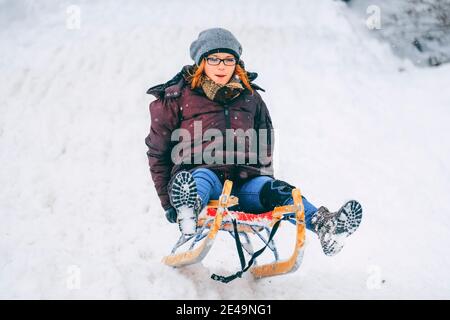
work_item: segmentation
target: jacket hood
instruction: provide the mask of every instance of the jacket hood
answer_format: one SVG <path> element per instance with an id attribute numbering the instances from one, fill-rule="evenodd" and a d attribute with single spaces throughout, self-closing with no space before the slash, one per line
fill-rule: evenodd
<path id="1" fill-rule="evenodd" d="M 171 79 L 165 83 L 154 86 L 148 89 L 146 93 L 154 95 L 157 98 L 165 97 L 168 98 L 173 98 L 177 97 L 181 94 L 181 90 L 187 82 L 187 77 L 191 74 L 193 69 L 195 68 L 195 64 L 193 65 L 186 65 Z M 254 89 L 259 90 L 265 92 L 265 90 L 253 82 L 258 76 L 257 72 L 252 72 L 246 71 L 250 84 Z M 239 64 L 245 70 L 244 62 L 240 59 Z"/>

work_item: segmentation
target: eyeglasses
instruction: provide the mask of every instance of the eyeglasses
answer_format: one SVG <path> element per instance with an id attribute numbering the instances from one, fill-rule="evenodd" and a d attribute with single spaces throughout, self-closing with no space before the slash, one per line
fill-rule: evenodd
<path id="1" fill-rule="evenodd" d="M 232 66 L 236 65 L 236 61 L 237 62 L 235 58 L 229 58 L 221 59 L 213 57 L 209 57 L 205 59 L 209 65 L 217 66 L 218 65 L 223 61 L 224 65 L 227 66 Z"/>

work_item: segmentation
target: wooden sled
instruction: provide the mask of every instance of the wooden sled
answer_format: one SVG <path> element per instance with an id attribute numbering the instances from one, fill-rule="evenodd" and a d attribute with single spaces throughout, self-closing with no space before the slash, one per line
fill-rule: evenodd
<path id="1" fill-rule="evenodd" d="M 271 211 L 259 214 L 254 214 L 231 210 L 230 208 L 238 204 L 238 198 L 231 195 L 232 184 L 231 180 L 226 180 L 219 200 L 213 200 L 209 202 L 206 208 L 198 218 L 197 231 L 194 235 L 187 237 L 182 235 L 173 248 L 171 254 L 163 258 L 163 263 L 173 267 L 179 267 L 199 263 L 209 252 L 219 231 L 226 231 L 236 238 L 236 230 L 239 238 L 243 237 L 242 247 L 249 255 L 253 255 L 254 251 L 248 234 L 253 234 L 259 237 L 267 247 L 272 251 L 274 258 L 273 262 L 261 265 L 254 263 L 249 269 L 255 278 L 261 278 L 284 274 L 296 271 L 302 262 L 305 238 L 304 208 L 301 194 L 299 189 L 292 189 L 292 196 L 295 204 L 277 207 Z M 274 226 L 285 221 L 292 223 L 296 228 L 296 239 L 291 256 L 281 261 L 274 241 L 269 236 Z M 190 247 L 185 251 L 176 253 L 179 248 L 190 242 Z M 235 219 L 236 229 L 232 226 Z"/>

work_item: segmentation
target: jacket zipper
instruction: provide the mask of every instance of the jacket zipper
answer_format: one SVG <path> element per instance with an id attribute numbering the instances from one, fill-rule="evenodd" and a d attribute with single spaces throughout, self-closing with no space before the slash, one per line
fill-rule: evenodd
<path id="1" fill-rule="evenodd" d="M 231 129 L 231 122 L 229 110 L 229 106 L 227 105 L 223 105 L 225 117 L 226 123 L 226 127 L 227 129 Z"/>

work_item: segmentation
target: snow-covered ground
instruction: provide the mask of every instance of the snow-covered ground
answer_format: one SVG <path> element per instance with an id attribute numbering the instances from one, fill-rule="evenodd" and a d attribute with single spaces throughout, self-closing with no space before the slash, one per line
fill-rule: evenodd
<path id="1" fill-rule="evenodd" d="M 395 1 L 387 0 L 354 0 L 349 3 L 351 10 L 358 14 L 360 19 L 367 21 L 372 30 L 372 34 L 389 43 L 393 51 L 402 57 L 406 57 L 412 60 L 416 65 L 423 66 L 437 65 L 450 62 L 450 0 L 399 0 Z"/>
<path id="2" fill-rule="evenodd" d="M 210 1 L 25 1 L 1 0 L 0 8 L 0 298 L 67 299 L 91 298 L 147 299 L 285 299 L 450 298 L 450 205 L 448 194 L 450 190 L 450 64 L 434 68 L 418 68 L 394 55 L 387 44 L 379 42 L 345 4 L 332 0 L 298 1 L 226 1 L 227 5 Z M 304 195 L 317 206 L 324 205 L 335 211 L 346 199 L 355 198 L 362 203 L 365 215 L 361 226 L 340 254 L 332 258 L 324 256 L 315 235 L 309 232 L 303 266 L 294 274 L 255 281 L 248 275 L 227 285 L 212 281 L 209 274 L 236 271 L 238 264 L 232 238 L 222 234 L 202 264 L 181 269 L 172 269 L 161 264 L 161 258 L 169 252 L 178 235 L 177 226 L 166 222 L 149 174 L 144 140 L 149 128 L 148 104 L 154 99 L 144 93 L 148 87 L 169 80 L 184 64 L 191 64 L 188 47 L 202 29 L 219 26 L 230 29 L 243 44 L 243 58 L 248 70 L 258 72 L 260 76 L 255 82 L 267 90 L 262 95 L 271 111 L 277 134 L 277 176 L 301 188 Z M 289 254 L 292 243 L 289 225 L 280 229 L 282 253 Z M 76 17 L 79 9 L 81 20 L 78 30 Z"/>

